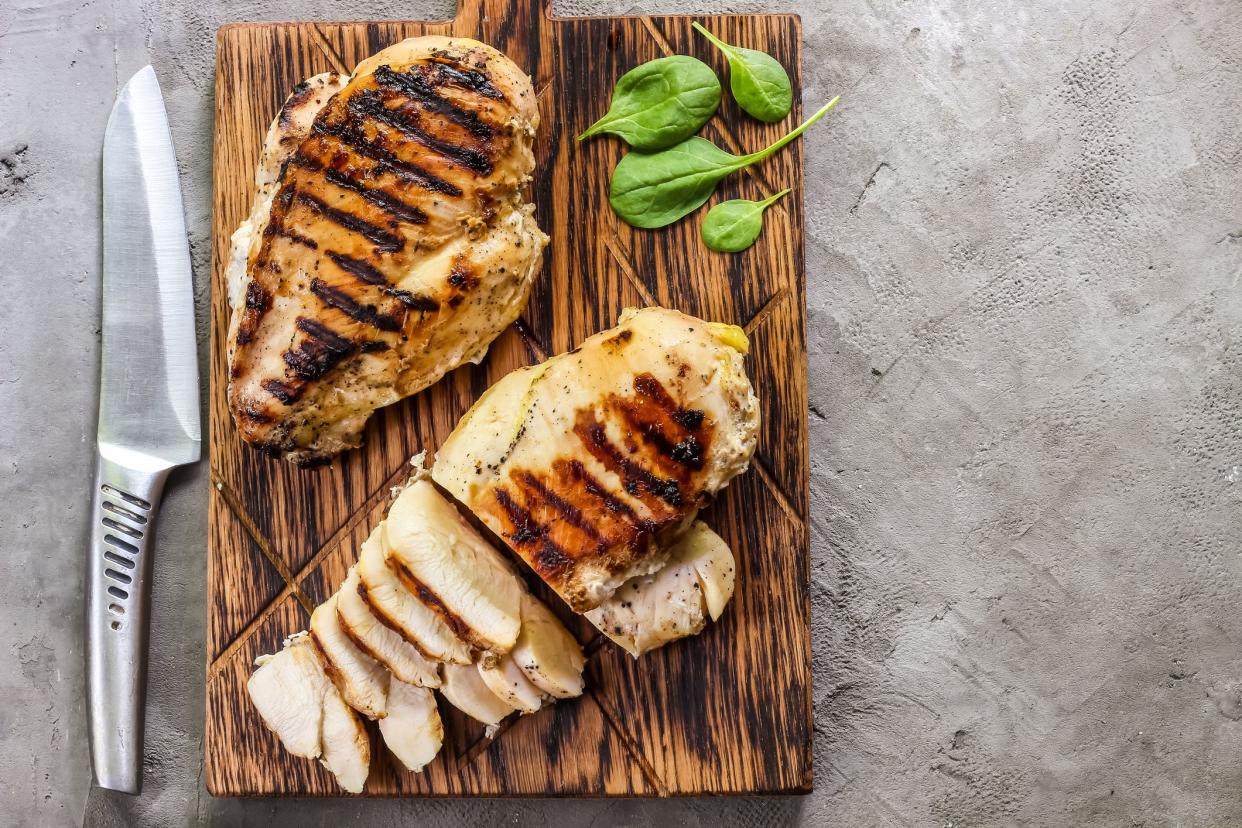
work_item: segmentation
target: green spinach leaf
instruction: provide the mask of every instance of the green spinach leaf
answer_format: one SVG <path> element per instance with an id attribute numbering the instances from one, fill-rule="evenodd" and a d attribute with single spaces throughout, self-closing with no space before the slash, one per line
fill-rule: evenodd
<path id="1" fill-rule="evenodd" d="M 701 235 L 705 244 L 712 250 L 729 253 L 744 251 L 756 242 L 763 229 L 763 217 L 766 209 L 788 193 L 788 188 L 761 201 L 738 199 L 726 201 L 713 206 L 708 212 L 701 226 Z"/>
<path id="2" fill-rule="evenodd" d="M 799 136 L 835 106 L 840 97 L 835 97 L 794 130 L 761 151 L 737 157 L 698 137 L 690 138 L 668 149 L 650 154 L 630 152 L 620 160 L 611 177 L 609 200 L 614 210 L 630 225 L 648 229 L 666 226 L 691 213 L 709 198 L 720 181 L 730 174 L 767 158 Z"/>
<path id="3" fill-rule="evenodd" d="M 735 99 L 742 109 L 757 119 L 767 122 L 776 122 L 786 117 L 792 108 L 792 86 L 786 70 L 776 59 L 764 52 L 734 46 L 719 39 L 696 21 L 692 23 L 693 27 L 716 46 L 726 57 L 730 66 L 730 88 Z"/>
<path id="4" fill-rule="evenodd" d="M 609 111 L 579 136 L 579 140 L 603 133 L 611 133 L 623 139 L 634 149 L 649 151 L 667 148 L 695 134 L 712 116 L 718 108 L 722 93 L 719 79 L 708 65 L 693 57 L 678 55 L 646 62 L 624 74 L 615 87 Z"/>

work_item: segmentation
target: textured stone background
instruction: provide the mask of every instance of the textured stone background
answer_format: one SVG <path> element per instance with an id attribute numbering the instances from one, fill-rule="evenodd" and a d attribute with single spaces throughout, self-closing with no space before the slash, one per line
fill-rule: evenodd
<path id="1" fill-rule="evenodd" d="M 3 669 L 0 673 L 0 821 L 10 825 L 358 824 L 673 825 L 1224 824 L 1242 817 L 1242 296 L 1242 17 L 1231 0 L 872 2 L 680 0 L 629 6 L 598 0 L 558 3 L 559 13 L 800 10 L 805 23 L 807 101 L 842 92 L 845 103 L 807 138 L 816 757 L 816 792 L 807 798 L 648 802 L 289 802 L 213 800 L 200 786 L 206 469 L 176 478 L 160 522 L 145 794 L 135 800 L 90 792 L 82 681 L 82 577 L 97 365 L 99 140 L 117 85 L 148 60 L 157 66 L 173 118 L 202 307 L 207 286 L 213 32 L 225 20 L 449 16 L 453 2 L 2 0 L 0 7 L 0 491 Z"/>

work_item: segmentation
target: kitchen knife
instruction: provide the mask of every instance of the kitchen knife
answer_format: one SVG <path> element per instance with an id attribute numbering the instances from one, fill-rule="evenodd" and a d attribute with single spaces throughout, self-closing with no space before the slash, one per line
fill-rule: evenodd
<path id="1" fill-rule="evenodd" d="M 141 786 L 149 602 L 155 520 L 165 479 L 172 468 L 197 461 L 200 455 L 199 395 L 191 267 L 175 157 L 160 88 L 150 65 L 131 77 L 116 101 L 106 129 L 103 150 L 103 246 L 101 375 L 87 601 L 87 653 L 91 755 L 95 777 L 100 787 L 137 794 Z"/>

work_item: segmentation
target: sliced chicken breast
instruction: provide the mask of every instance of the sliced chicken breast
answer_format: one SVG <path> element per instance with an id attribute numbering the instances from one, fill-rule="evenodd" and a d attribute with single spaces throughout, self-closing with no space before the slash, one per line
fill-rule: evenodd
<path id="1" fill-rule="evenodd" d="M 495 660 L 479 662 L 478 671 L 488 689 L 506 704 L 525 714 L 536 712 L 543 704 L 546 694 L 533 684 L 511 655 L 506 655 Z"/>
<path id="2" fill-rule="evenodd" d="M 436 757 L 443 743 L 444 731 L 433 692 L 428 689 L 393 680 L 388 697 L 388 715 L 379 722 L 379 729 L 386 745 L 404 766 L 412 772 L 419 772 Z"/>
<path id="3" fill-rule="evenodd" d="M 500 721 L 515 710 L 513 706 L 506 703 L 490 690 L 475 665 L 444 664 L 442 668 L 442 684 L 439 689 L 442 695 L 456 708 L 477 721 L 489 726 L 497 725 Z"/>
<path id="4" fill-rule="evenodd" d="M 302 633 L 290 637 L 282 650 L 275 654 L 262 656 L 256 660 L 258 668 L 247 682 L 248 694 L 267 727 L 274 732 L 288 751 L 303 758 L 317 759 L 322 753 L 323 698 L 330 684 L 308 637 Z"/>
<path id="5" fill-rule="evenodd" d="M 325 657 L 325 671 L 351 707 L 371 719 L 383 718 L 386 714 L 386 701 L 391 675 L 384 667 L 361 650 L 346 636 L 340 626 L 335 594 L 312 612 L 310 632 L 319 652 Z"/>
<path id="6" fill-rule="evenodd" d="M 459 664 L 471 664 L 473 660 L 470 645 L 458 637 L 442 618 L 411 593 L 388 566 L 382 542 L 382 525 L 376 528 L 362 545 L 356 567 L 368 606 L 383 623 L 400 634 L 429 658 Z"/>
<path id="7" fill-rule="evenodd" d="M 288 638 L 281 652 L 260 657 L 256 662 L 258 668 L 247 683 L 247 691 L 266 726 L 274 732 L 288 751 L 301 757 L 319 759 L 345 790 L 355 793 L 362 791 L 368 773 L 370 749 L 365 730 L 357 715 L 346 703 L 323 669 L 321 658 L 307 633 L 299 633 Z"/>
<path id="8" fill-rule="evenodd" d="M 232 306 L 227 355 L 230 369 L 229 404 L 241 439 L 299 463 L 318 463 L 359 443 L 362 428 L 374 410 L 423 389 L 460 364 L 481 359 L 491 341 L 516 319 L 525 303 L 547 241 L 521 194 L 534 165 L 531 146 L 539 118 L 530 79 L 498 50 L 465 38 L 423 37 L 403 41 L 361 62 L 352 76 L 319 75 L 297 88 L 271 127 L 256 179 L 257 193 L 251 215 L 233 236 L 229 278 Z"/>
<path id="9" fill-rule="evenodd" d="M 528 593 L 523 592 L 521 605 L 522 623 L 521 631 L 511 653 L 512 659 L 536 688 L 546 694 L 562 699 L 580 696 L 584 688 L 583 674 L 585 658 L 578 642 L 546 605 Z"/>
<path id="10" fill-rule="evenodd" d="M 361 793 L 369 774 L 370 756 L 370 746 L 368 736 L 360 718 L 339 693 L 329 691 L 324 697 L 323 731 L 322 738 L 323 749 L 321 761 L 328 770 L 333 773 L 341 787 L 352 793 Z"/>
<path id="11" fill-rule="evenodd" d="M 438 451 L 432 477 L 493 530 L 579 613 L 601 605 L 628 579 L 656 572 L 668 557 L 667 545 L 688 526 L 701 506 L 749 464 L 757 439 L 760 412 L 742 362 L 749 343 L 737 326 L 710 323 L 664 308 L 624 311 L 618 326 L 589 338 L 572 351 L 507 375 L 481 397 Z"/>
<path id="12" fill-rule="evenodd" d="M 671 547 L 668 562 L 656 573 L 629 579 L 608 601 L 583 614 L 607 636 L 635 657 L 675 640 L 699 633 L 705 625 L 707 617 L 717 620 L 733 593 L 735 563 L 731 552 L 723 540 L 700 521 L 696 521 L 688 531 Z"/>
<path id="13" fill-rule="evenodd" d="M 504 654 L 513 647 L 521 627 L 520 604 L 523 586 L 500 554 L 469 525 L 428 479 L 416 479 L 398 495 L 383 523 L 383 538 L 390 568 L 394 569 L 408 589 L 441 617 L 454 634 L 481 650 Z"/>
<path id="14" fill-rule="evenodd" d="M 422 687 L 438 687 L 440 680 L 436 663 L 423 656 L 420 651 L 397 632 L 384 625 L 372 612 L 362 594 L 365 590 L 355 568 L 351 567 L 346 578 L 336 596 L 336 607 L 341 630 L 357 647 L 387 669 L 397 681 Z"/>

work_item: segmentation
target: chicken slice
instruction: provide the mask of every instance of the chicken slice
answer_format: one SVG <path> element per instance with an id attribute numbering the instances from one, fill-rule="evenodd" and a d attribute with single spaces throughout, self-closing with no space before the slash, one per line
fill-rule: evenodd
<path id="1" fill-rule="evenodd" d="M 528 593 L 523 592 L 521 608 L 522 624 L 521 631 L 511 653 L 512 659 L 539 690 L 556 698 L 564 699 L 581 695 L 584 688 L 583 670 L 586 660 L 577 641 L 546 605 Z"/>
<path id="2" fill-rule="evenodd" d="M 276 654 L 262 656 L 256 662 L 258 668 L 248 681 L 246 690 L 266 726 L 276 734 L 285 748 L 295 755 L 320 760 L 345 790 L 355 793 L 361 792 L 367 778 L 370 758 L 369 740 L 359 717 L 346 703 L 325 672 L 313 642 L 307 633 L 297 633 L 286 640 L 283 649 Z"/>
<path id="3" fill-rule="evenodd" d="M 439 615 L 410 593 L 387 564 L 382 543 L 382 524 L 374 530 L 361 547 L 356 569 L 365 591 L 365 598 L 372 611 L 384 624 L 400 633 L 403 637 L 431 659 L 469 665 L 473 660 L 470 646 L 458 637 Z"/>
<path id="4" fill-rule="evenodd" d="M 547 242 L 522 194 L 534 165 L 532 143 L 539 118 L 531 80 L 503 54 L 484 44 L 464 38 L 422 37 L 399 42 L 360 63 L 352 76 L 319 75 L 297 88 L 271 127 L 256 179 L 257 192 L 252 213 L 233 236 L 229 270 L 232 315 L 228 337 L 229 405 L 241 439 L 299 463 L 321 462 L 359 443 L 362 428 L 374 410 L 423 389 L 460 364 L 480 359 L 493 339 L 516 319 L 527 299 Z"/>
<path id="5" fill-rule="evenodd" d="M 528 679 L 525 673 L 510 654 L 497 659 L 481 660 L 478 665 L 478 672 L 487 688 L 503 702 L 523 713 L 533 713 L 540 709 L 547 695 Z"/>
<path id="6" fill-rule="evenodd" d="M 516 709 L 512 706 L 506 703 L 488 688 L 475 665 L 444 664 L 442 668 L 442 684 L 439 690 L 452 705 L 475 720 L 489 726 L 494 726 Z"/>
<path id="7" fill-rule="evenodd" d="M 436 613 L 461 638 L 481 650 L 502 654 L 512 649 L 521 627 L 520 604 L 523 586 L 499 553 L 473 529 L 428 479 L 420 478 L 405 487 L 392 505 L 383 524 L 383 537 L 389 565 L 411 592 Z"/>
<path id="8" fill-rule="evenodd" d="M 669 550 L 669 558 L 664 567 L 655 573 L 634 578 L 628 581 L 607 601 L 584 615 L 607 636 L 635 657 L 675 640 L 699 633 L 705 625 L 707 617 L 717 620 L 733 593 L 735 563 L 731 552 L 725 542 L 701 521 L 697 521 Z"/>
<path id="9" fill-rule="evenodd" d="M 388 715 L 378 723 L 386 745 L 409 771 L 419 772 L 434 759 L 442 746 L 444 731 L 432 690 L 398 681 L 392 681 L 388 698 Z"/>
<path id="10" fill-rule="evenodd" d="M 759 408 L 742 362 L 749 343 L 737 326 L 710 323 L 665 308 L 624 311 L 617 327 L 594 335 L 570 352 L 505 376 L 479 399 L 438 451 L 432 478 L 499 535 L 578 613 L 601 605 L 624 581 L 657 571 L 668 557 L 668 544 L 689 526 L 700 507 L 748 465 L 757 441 Z"/>
<path id="11" fill-rule="evenodd" d="M 341 787 L 352 793 L 358 793 L 362 791 L 369 773 L 370 747 L 368 736 L 360 718 L 339 693 L 329 692 L 324 695 L 322 748 L 321 762 L 336 778 Z"/>
<path id="12" fill-rule="evenodd" d="M 383 718 L 387 713 L 387 699 L 391 675 L 384 667 L 361 650 L 345 635 L 340 625 L 337 610 L 337 596 L 333 595 L 312 612 L 310 630 L 312 639 L 324 658 L 325 672 L 333 681 L 348 704 L 356 710 L 371 719 Z"/>
<path id="13" fill-rule="evenodd" d="M 355 567 L 351 567 L 346 578 L 336 596 L 336 608 L 342 632 L 361 650 L 389 670 L 397 681 L 422 687 L 438 687 L 440 682 L 436 663 L 424 657 L 414 645 L 407 641 L 397 632 L 386 626 L 375 616 L 361 593 L 364 589 Z"/>
<path id="14" fill-rule="evenodd" d="M 322 754 L 323 699 L 330 685 L 311 643 L 305 632 L 290 637 L 282 650 L 272 655 L 265 655 L 256 660 L 259 669 L 248 680 L 247 691 L 266 726 L 277 736 L 288 751 L 303 758 L 316 759 Z"/>

